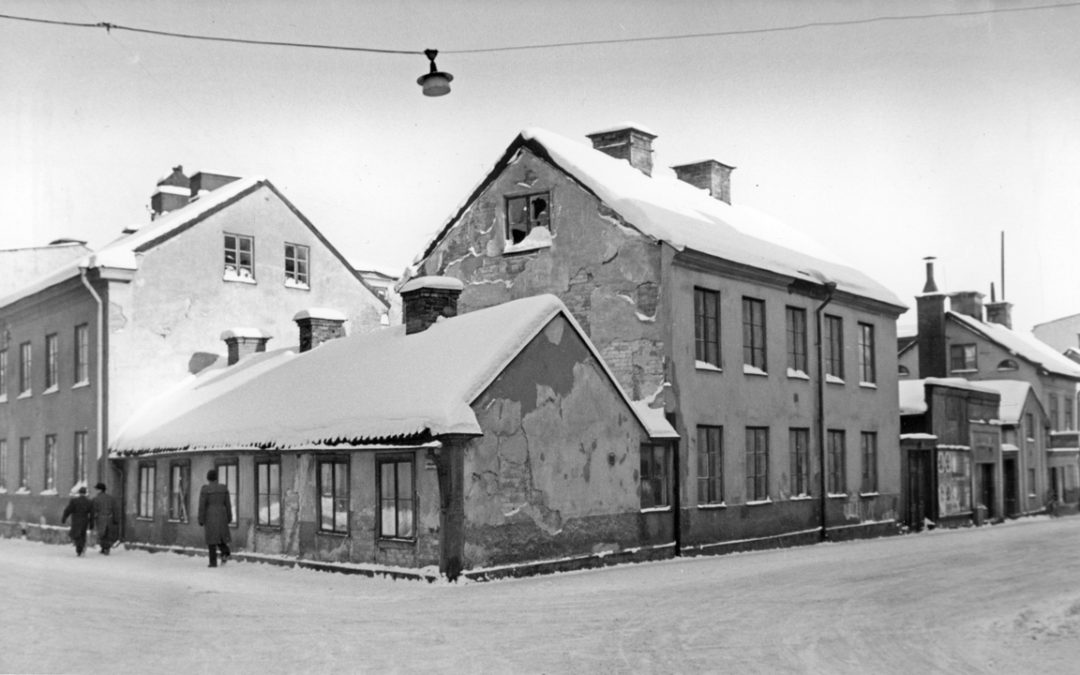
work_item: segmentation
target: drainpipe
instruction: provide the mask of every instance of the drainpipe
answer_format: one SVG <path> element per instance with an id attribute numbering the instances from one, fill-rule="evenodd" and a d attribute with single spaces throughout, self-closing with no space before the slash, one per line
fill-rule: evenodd
<path id="1" fill-rule="evenodd" d="M 825 384 L 823 344 L 822 333 L 822 312 L 832 300 L 836 287 L 836 283 L 832 281 L 822 281 L 826 293 L 824 301 L 815 309 L 816 335 L 817 369 L 817 401 L 816 420 L 818 435 L 820 509 L 821 513 L 820 537 L 822 541 L 827 541 L 827 482 L 826 439 L 824 405 Z"/>
<path id="2" fill-rule="evenodd" d="M 104 341 L 103 329 L 104 323 L 104 306 L 100 296 L 89 282 L 86 276 L 86 267 L 80 267 L 80 280 L 94 298 L 98 308 L 96 322 L 97 341 L 95 394 L 96 404 L 96 446 L 98 463 L 98 479 L 101 480 L 101 460 L 103 455 L 104 441 L 103 415 L 104 411 L 103 401 L 104 393 L 103 371 Z"/>

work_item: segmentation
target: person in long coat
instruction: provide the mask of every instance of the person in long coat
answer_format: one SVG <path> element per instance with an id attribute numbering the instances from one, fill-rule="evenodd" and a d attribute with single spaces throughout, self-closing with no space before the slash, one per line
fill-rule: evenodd
<path id="1" fill-rule="evenodd" d="M 227 487 L 219 483 L 216 469 L 207 472 L 207 483 L 201 487 L 198 514 L 198 522 L 204 529 L 205 542 L 209 551 L 209 567 L 218 567 L 218 552 L 220 549 L 222 565 L 226 563 L 231 553 L 229 548 L 230 538 L 229 524 L 232 519 L 231 501 Z"/>
<path id="2" fill-rule="evenodd" d="M 97 531 L 100 553 L 108 555 L 110 549 L 119 538 L 119 524 L 120 511 L 119 506 L 114 498 L 106 492 L 106 484 L 98 482 L 94 488 L 99 492 L 92 501 L 92 525 Z"/>
<path id="3" fill-rule="evenodd" d="M 82 556 L 84 552 L 87 538 L 87 530 L 90 524 L 92 507 L 92 502 L 86 497 L 87 491 L 86 487 L 79 487 L 77 496 L 70 499 L 62 514 L 61 524 L 65 523 L 70 516 L 71 524 L 69 532 L 69 536 L 74 543 L 77 556 Z"/>

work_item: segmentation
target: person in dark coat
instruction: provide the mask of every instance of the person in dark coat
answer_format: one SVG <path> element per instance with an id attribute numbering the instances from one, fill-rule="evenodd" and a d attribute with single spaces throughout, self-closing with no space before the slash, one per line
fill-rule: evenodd
<path id="1" fill-rule="evenodd" d="M 115 499 L 106 492 L 106 484 L 98 482 L 95 487 L 98 492 L 92 501 L 92 508 L 91 513 L 92 525 L 97 531 L 100 553 L 107 555 L 119 536 L 119 507 Z"/>
<path id="2" fill-rule="evenodd" d="M 61 524 L 65 523 L 70 516 L 71 524 L 69 532 L 69 536 L 74 543 L 77 556 L 82 556 L 86 546 L 87 532 L 91 519 L 92 503 L 86 496 L 87 492 L 86 487 L 79 487 L 77 496 L 70 499 L 62 514 Z"/>
<path id="3" fill-rule="evenodd" d="M 217 482 L 218 478 L 217 471 L 212 469 L 207 474 L 208 483 L 201 487 L 198 514 L 198 523 L 203 526 L 205 539 L 209 552 L 209 567 L 218 567 L 218 552 L 220 549 L 222 565 L 226 563 L 231 553 L 229 548 L 230 534 L 229 524 L 232 519 L 231 501 L 227 487 Z"/>

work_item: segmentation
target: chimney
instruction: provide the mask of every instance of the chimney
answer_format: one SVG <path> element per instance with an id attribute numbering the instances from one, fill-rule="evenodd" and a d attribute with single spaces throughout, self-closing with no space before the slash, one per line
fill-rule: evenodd
<path id="1" fill-rule="evenodd" d="M 188 203 L 191 193 L 189 179 L 184 175 L 182 165 L 176 165 L 170 175 L 158 181 L 156 190 L 151 199 L 151 220 L 157 218 L 182 207 Z"/>
<path id="2" fill-rule="evenodd" d="M 343 325 L 346 320 L 346 316 L 336 310 L 324 308 L 313 308 L 298 312 L 293 318 L 299 329 L 299 349 L 301 353 L 309 351 L 325 342 L 338 338 L 345 337 L 346 333 Z"/>
<path id="3" fill-rule="evenodd" d="M 983 321 L 983 305 L 982 300 L 984 296 L 981 292 L 975 291 L 958 291 L 949 295 L 951 302 L 950 304 L 951 310 L 957 313 L 966 315 L 979 321 Z"/>
<path id="4" fill-rule="evenodd" d="M 710 160 L 670 167 L 675 171 L 677 178 L 707 192 L 715 199 L 731 204 L 730 174 L 736 168 L 726 165 L 716 160 Z"/>
<path id="5" fill-rule="evenodd" d="M 426 276 L 412 279 L 403 285 L 399 291 L 403 304 L 403 319 L 406 329 L 406 335 L 424 331 L 443 317 L 453 317 L 457 315 L 458 299 L 465 285 L 456 278 L 441 276 Z"/>
<path id="6" fill-rule="evenodd" d="M 918 354 L 919 378 L 948 376 L 945 331 L 945 295 L 939 291 L 934 280 L 933 257 L 926 257 L 926 281 L 922 294 L 916 297 L 917 312 Z"/>
<path id="7" fill-rule="evenodd" d="M 625 123 L 615 128 L 596 132 L 586 135 L 593 142 L 593 148 L 616 158 L 627 160 L 633 167 L 650 177 L 653 167 L 652 148 L 652 142 L 657 136 L 638 125 Z"/>
<path id="8" fill-rule="evenodd" d="M 994 284 L 991 282 L 991 302 L 985 305 L 986 319 L 987 323 L 994 323 L 1002 325 L 1010 329 L 1012 328 L 1011 317 L 1011 312 L 1012 304 L 1005 301 L 1003 297 L 999 303 L 996 299 Z"/>
<path id="9" fill-rule="evenodd" d="M 267 343 L 271 336 L 256 328 L 239 327 L 226 330 L 221 335 L 221 339 L 225 341 L 228 351 L 228 365 L 234 365 L 242 358 L 251 354 L 265 352 Z"/>
<path id="10" fill-rule="evenodd" d="M 239 180 L 239 178 L 222 174 L 218 174 L 200 171 L 194 174 L 190 180 L 190 189 L 189 194 L 191 198 L 198 198 L 202 193 L 215 190 L 229 183 Z"/>

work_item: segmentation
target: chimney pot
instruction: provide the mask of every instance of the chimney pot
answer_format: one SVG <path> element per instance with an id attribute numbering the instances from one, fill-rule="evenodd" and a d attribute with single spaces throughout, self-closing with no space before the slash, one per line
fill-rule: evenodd
<path id="1" fill-rule="evenodd" d="M 297 323 L 299 331 L 299 352 L 306 352 L 328 341 L 345 336 L 344 322 L 347 320 L 346 316 L 337 310 L 325 308 L 312 308 L 298 312 L 292 319 Z"/>
<path id="2" fill-rule="evenodd" d="M 618 159 L 626 159 L 633 167 L 650 177 L 653 166 L 653 157 L 652 142 L 657 136 L 639 125 L 625 123 L 614 128 L 595 132 L 586 135 L 592 142 L 593 148 Z"/>
<path id="3" fill-rule="evenodd" d="M 731 197 L 730 176 L 735 167 L 726 165 L 714 159 L 704 160 L 704 161 L 670 167 L 675 171 L 677 178 L 707 192 L 716 199 L 731 204 Z"/>
<path id="4" fill-rule="evenodd" d="M 266 343 L 271 339 L 270 335 L 256 328 L 239 327 L 224 331 L 221 335 L 221 339 L 225 341 L 228 349 L 228 365 L 233 365 L 245 356 L 255 353 L 261 353 L 266 351 Z"/>
<path id="5" fill-rule="evenodd" d="M 426 276 L 415 278 L 402 285 L 399 291 L 403 305 L 403 317 L 407 335 L 423 331 L 440 319 L 456 316 L 458 312 L 458 299 L 465 286 L 459 279 L 443 276 Z"/>

